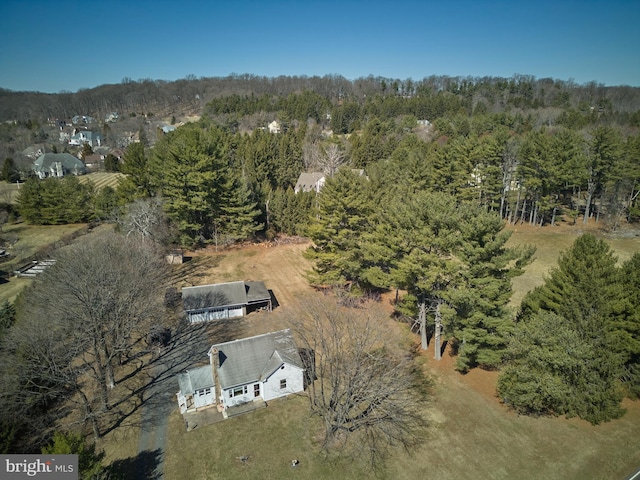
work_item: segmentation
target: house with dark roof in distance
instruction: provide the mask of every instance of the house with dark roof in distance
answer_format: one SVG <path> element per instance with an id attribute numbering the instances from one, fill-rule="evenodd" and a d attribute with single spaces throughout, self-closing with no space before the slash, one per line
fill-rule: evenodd
<path id="1" fill-rule="evenodd" d="M 309 192 L 314 191 L 318 193 L 324 185 L 326 178 L 323 172 L 318 172 L 304 172 L 300 174 L 300 175 L 296 183 L 294 190 L 296 194 L 300 192 Z"/>
<path id="2" fill-rule="evenodd" d="M 48 177 L 62 177 L 69 174 L 78 175 L 82 175 L 86 173 L 85 165 L 82 161 L 70 154 L 66 153 L 45 153 L 34 162 L 33 169 L 37 176 L 41 179 Z"/>
<path id="3" fill-rule="evenodd" d="M 188 287 L 182 287 L 182 294 L 183 308 L 190 323 L 197 323 L 207 321 L 244 317 L 248 310 L 263 309 L 272 310 L 272 298 L 264 283 L 257 281 L 236 281 L 231 282 Z"/>
<path id="4" fill-rule="evenodd" d="M 181 413 L 197 410 L 199 408 L 216 405 L 226 418 L 241 413 L 263 406 L 264 402 L 304 391 L 305 385 L 305 368 L 290 329 L 265 334 L 213 345 L 208 352 L 209 365 L 186 371 L 177 377 L 180 388 L 177 397 Z"/>

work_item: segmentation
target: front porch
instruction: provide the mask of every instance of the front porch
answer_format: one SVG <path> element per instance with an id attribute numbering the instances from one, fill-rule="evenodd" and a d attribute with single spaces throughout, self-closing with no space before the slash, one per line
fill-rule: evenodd
<path id="1" fill-rule="evenodd" d="M 262 398 L 258 398 L 253 401 L 236 406 L 228 407 L 222 411 L 219 411 L 218 406 L 214 405 L 204 408 L 189 410 L 182 414 L 185 422 L 185 427 L 187 431 L 213 424 L 236 416 L 252 412 L 256 410 L 268 406 Z"/>

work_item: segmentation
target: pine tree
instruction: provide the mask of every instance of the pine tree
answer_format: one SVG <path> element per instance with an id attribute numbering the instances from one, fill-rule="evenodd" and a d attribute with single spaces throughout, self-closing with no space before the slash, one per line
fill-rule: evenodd
<path id="1" fill-rule="evenodd" d="M 342 169 L 333 177 L 328 179 L 317 198 L 318 205 L 315 218 L 309 227 L 307 234 L 315 244 L 306 251 L 306 256 L 315 262 L 313 270 L 308 276 L 311 283 L 317 285 L 359 285 L 361 278 L 361 269 L 359 242 L 360 235 L 367 230 L 374 207 L 368 199 L 365 179 L 347 169 Z"/>
<path id="2" fill-rule="evenodd" d="M 498 392 L 503 401 L 520 413 L 539 415 L 565 415 L 569 417 L 578 416 L 595 424 L 621 416 L 625 412 L 620 406 L 622 396 L 617 381 L 616 355 L 605 344 L 594 342 L 564 318 L 552 312 L 541 310 L 518 324 L 509 347 L 506 366 L 499 377 Z M 606 336 L 607 332 L 602 330 L 601 334 Z"/>
<path id="3" fill-rule="evenodd" d="M 494 369 L 500 364 L 508 343 L 508 338 L 514 326 L 511 312 L 507 307 L 512 293 L 511 279 L 523 273 L 523 269 L 531 260 L 534 250 L 531 246 L 520 248 L 506 247 L 512 232 L 504 230 L 504 222 L 497 214 L 488 212 L 482 208 L 466 205 L 462 209 L 462 219 L 460 223 L 461 239 L 460 249 L 456 256 L 464 266 L 461 270 L 464 282 L 452 296 L 456 312 L 455 322 L 451 330 L 454 340 L 454 349 L 459 353 L 456 363 L 458 370 L 465 371 L 478 365 Z"/>
<path id="4" fill-rule="evenodd" d="M 620 287 L 623 293 L 623 307 L 614 321 L 614 327 L 619 333 L 615 347 L 622 352 L 624 360 L 624 368 L 623 379 L 631 396 L 636 398 L 640 398 L 640 254 L 636 253 L 622 266 Z"/>
<path id="5" fill-rule="evenodd" d="M 619 272 L 616 266 L 616 259 L 608 245 L 589 233 L 578 238 L 569 250 L 561 255 L 558 264 L 544 284 L 528 294 L 522 302 L 519 325 L 510 348 L 511 355 L 499 383 L 499 391 L 517 410 L 579 416 L 593 423 L 614 419 L 622 414 L 620 403 L 622 396 L 619 379 L 623 373 L 625 357 L 621 343 L 628 339 L 628 333 L 619 322 L 624 305 Z M 554 389 L 564 389 L 566 394 L 547 398 L 544 393 Z"/>

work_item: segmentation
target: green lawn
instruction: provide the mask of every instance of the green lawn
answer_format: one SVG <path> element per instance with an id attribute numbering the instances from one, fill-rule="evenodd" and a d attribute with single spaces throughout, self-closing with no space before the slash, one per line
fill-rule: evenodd
<path id="1" fill-rule="evenodd" d="M 37 226 L 24 223 L 14 223 L 2 226 L 0 237 L 3 242 L 3 247 L 9 255 L 0 265 L 0 271 L 10 274 L 24 264 L 26 260 L 32 258 L 47 247 L 55 244 L 66 237 L 86 227 L 85 224 L 46 226 Z M 11 276 L 6 283 L 0 283 L 0 303 L 6 300 L 13 301 L 22 288 L 30 283 L 30 279 L 20 278 Z"/>

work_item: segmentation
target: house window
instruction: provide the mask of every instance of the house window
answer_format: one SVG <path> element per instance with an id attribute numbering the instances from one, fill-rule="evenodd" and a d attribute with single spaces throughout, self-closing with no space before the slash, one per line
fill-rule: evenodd
<path id="1" fill-rule="evenodd" d="M 207 389 L 200 390 L 196 393 L 200 396 L 205 396 L 210 394 L 211 392 L 211 388 L 205 388 Z"/>
<path id="2" fill-rule="evenodd" d="M 243 395 L 243 394 L 247 394 L 248 389 L 246 385 L 241 387 L 237 387 L 230 391 L 229 394 L 230 398 Z"/>
<path id="3" fill-rule="evenodd" d="M 287 385 L 287 380 L 285 379 L 281 379 L 280 382 L 280 389 L 286 389 Z"/>
<path id="4" fill-rule="evenodd" d="M 254 384 L 254 397 L 259 397 L 260 395 L 260 384 Z"/>

